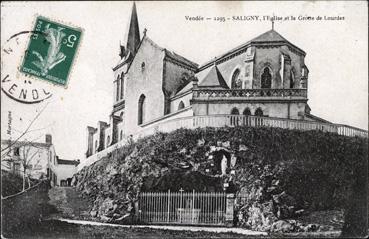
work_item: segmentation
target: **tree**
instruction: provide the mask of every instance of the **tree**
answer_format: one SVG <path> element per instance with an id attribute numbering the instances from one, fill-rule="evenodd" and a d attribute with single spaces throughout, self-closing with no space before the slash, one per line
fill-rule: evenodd
<path id="1" fill-rule="evenodd" d="M 35 156 L 42 150 L 42 146 L 41 146 L 36 143 L 28 141 L 19 141 L 15 143 L 9 140 L 9 145 L 12 145 L 12 147 L 7 147 L 6 157 L 2 155 L 2 159 L 1 162 L 4 167 L 4 163 L 12 164 L 13 170 L 21 174 L 23 178 L 23 186 L 22 190 L 24 191 L 26 188 L 26 179 L 28 183 L 28 189 L 30 186 L 29 177 L 32 173 L 33 167 L 40 165 L 41 158 L 34 160 Z M 21 168 L 16 168 L 14 165 L 19 163 L 21 166 Z M 13 150 L 13 155 L 10 154 Z"/>

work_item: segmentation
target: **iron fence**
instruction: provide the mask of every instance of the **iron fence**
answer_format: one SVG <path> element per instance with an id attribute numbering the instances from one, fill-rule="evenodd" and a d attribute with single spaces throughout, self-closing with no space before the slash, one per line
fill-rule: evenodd
<path id="1" fill-rule="evenodd" d="M 195 225 L 224 225 L 226 221 L 226 193 L 220 192 L 182 192 L 184 191 L 176 192 L 167 191 L 169 192 L 145 192 L 140 194 L 138 205 L 138 217 L 140 222 L 151 224 L 184 224 Z"/>

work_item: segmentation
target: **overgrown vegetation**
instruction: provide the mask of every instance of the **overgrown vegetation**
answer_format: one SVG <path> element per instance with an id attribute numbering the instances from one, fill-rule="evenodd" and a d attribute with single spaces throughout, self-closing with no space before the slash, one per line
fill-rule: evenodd
<path id="1" fill-rule="evenodd" d="M 1 170 L 1 195 L 4 197 L 8 196 L 13 195 L 22 191 L 23 189 L 23 179 L 20 175 L 3 170 Z M 33 179 L 29 179 L 27 180 L 28 184 L 28 188 L 33 186 L 34 185 L 40 181 Z"/>
<path id="2" fill-rule="evenodd" d="M 281 219 L 290 218 L 309 211 L 345 208 L 357 172 L 364 172 L 356 169 L 367 166 L 367 139 L 341 136 L 336 134 L 313 131 L 306 132 L 273 128 L 225 127 L 223 128 L 180 129 L 168 134 L 160 133 L 141 139 L 115 151 L 107 157 L 84 169 L 78 175 L 78 188 L 86 195 L 94 200 L 94 208 L 92 214 L 104 220 L 119 220 L 133 214 L 135 201 L 139 192 L 145 190 L 156 191 L 177 190 L 181 187 L 185 190 L 212 191 L 222 190 L 222 183 L 226 181 L 231 183 L 236 194 L 247 195 L 237 205 L 236 221 L 239 225 L 258 230 L 271 230 L 274 222 Z M 209 157 L 214 147 L 220 147 L 236 157 L 236 164 L 229 170 L 234 170 L 234 174 L 229 173 L 222 177 L 214 177 L 217 157 Z M 178 178 L 182 180 L 166 180 L 170 178 Z"/>

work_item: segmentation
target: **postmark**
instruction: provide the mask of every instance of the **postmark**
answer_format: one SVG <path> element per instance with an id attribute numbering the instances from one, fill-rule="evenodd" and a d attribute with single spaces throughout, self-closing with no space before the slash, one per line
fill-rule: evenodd
<path id="1" fill-rule="evenodd" d="M 10 98 L 18 102 L 28 104 L 32 104 L 41 102 L 51 97 L 52 93 L 48 83 L 36 80 L 35 80 L 28 76 L 19 72 L 19 63 L 24 54 L 25 44 L 30 37 L 35 33 L 43 35 L 43 32 L 23 31 L 13 35 L 6 41 L 4 43 L 1 48 L 1 91 Z"/>
<path id="2" fill-rule="evenodd" d="M 19 71 L 25 74 L 34 76 L 37 78 L 59 85 L 66 86 L 73 64 L 78 49 L 82 34 L 82 29 L 72 27 L 53 21 L 39 15 L 36 20 L 32 35 L 30 38 L 29 43 L 24 56 Z"/>

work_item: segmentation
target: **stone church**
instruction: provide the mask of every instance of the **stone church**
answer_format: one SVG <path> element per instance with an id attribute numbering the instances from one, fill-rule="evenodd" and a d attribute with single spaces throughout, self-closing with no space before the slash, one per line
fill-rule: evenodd
<path id="1" fill-rule="evenodd" d="M 168 121 L 179 123 L 175 127 L 182 127 L 181 119 L 198 116 L 211 116 L 215 118 L 226 115 L 240 115 L 314 121 L 322 122 L 326 121 L 310 114 L 310 109 L 307 102 L 308 75 L 309 71 L 304 61 L 306 53 L 272 29 L 217 57 L 213 58 L 205 64 L 201 66 L 167 49 L 161 47 L 148 37 L 144 29 L 142 38 L 140 34 L 138 18 L 135 4 L 133 4 L 126 45 L 120 47 L 120 62 L 113 67 L 114 75 L 113 85 L 114 89 L 114 101 L 109 123 L 99 121 L 97 127 L 87 127 L 87 139 L 88 143 L 86 155 L 88 157 L 109 147 L 156 124 Z"/>

